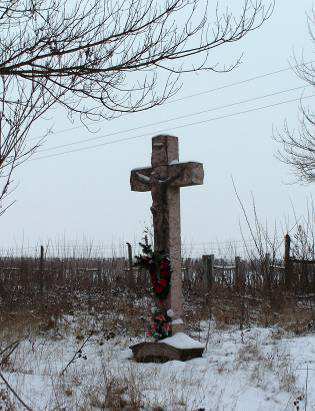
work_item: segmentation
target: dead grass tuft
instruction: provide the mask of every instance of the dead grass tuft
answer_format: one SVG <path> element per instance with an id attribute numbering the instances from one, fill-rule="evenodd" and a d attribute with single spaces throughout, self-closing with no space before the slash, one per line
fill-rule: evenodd
<path id="1" fill-rule="evenodd" d="M 7 389 L 5 388 L 0 388 L 0 409 L 4 411 L 15 411 L 17 410 L 15 406 L 10 397 L 10 395 Z"/>

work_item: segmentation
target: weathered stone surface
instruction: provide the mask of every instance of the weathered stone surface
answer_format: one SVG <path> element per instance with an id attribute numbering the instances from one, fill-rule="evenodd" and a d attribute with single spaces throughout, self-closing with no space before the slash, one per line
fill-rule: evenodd
<path id="1" fill-rule="evenodd" d="M 178 138 L 174 136 L 166 135 L 159 135 L 152 138 L 152 149 L 151 164 L 153 168 L 159 166 L 168 166 L 172 162 L 178 160 L 179 153 L 178 148 Z"/>
<path id="2" fill-rule="evenodd" d="M 185 187 L 197 185 L 203 185 L 204 174 L 203 165 L 198 162 L 188 162 L 182 163 L 172 164 L 169 168 L 169 174 L 168 174 L 170 181 L 170 186 L 175 187 Z"/>
<path id="3" fill-rule="evenodd" d="M 146 192 L 151 190 L 150 181 L 151 174 L 152 172 L 152 168 L 150 167 L 151 168 L 136 169 L 132 170 L 131 173 L 130 178 L 130 182 L 131 190 L 133 191 L 142 192 Z"/>
<path id="4" fill-rule="evenodd" d="M 152 146 L 151 167 L 132 170 L 130 178 L 131 190 L 140 192 L 151 191 L 152 201 L 152 205 L 151 210 L 153 218 L 154 234 L 154 245 L 155 251 L 159 253 L 163 252 L 169 255 L 171 263 L 172 275 L 172 281 L 170 293 L 165 308 L 171 308 L 174 313 L 174 322 L 171 327 L 174 333 L 178 332 L 183 330 L 183 322 L 180 320 L 182 316 L 182 291 L 181 268 L 181 239 L 180 216 L 180 187 L 185 187 L 203 184 L 204 173 L 202 164 L 197 162 L 191 162 L 179 163 L 178 138 L 173 136 L 160 135 L 152 138 Z"/>
<path id="5" fill-rule="evenodd" d="M 204 348 L 197 348 L 181 349 L 165 344 L 162 342 L 144 342 L 131 346 L 130 349 L 132 350 L 134 357 L 137 362 L 157 362 L 161 363 L 174 360 L 182 361 L 186 361 L 195 358 L 203 357 L 202 356 Z"/>
<path id="6" fill-rule="evenodd" d="M 204 174 L 203 165 L 198 162 L 187 162 L 185 163 L 177 163 L 166 166 L 159 166 L 159 175 L 163 174 L 167 176 L 166 179 L 169 179 L 169 187 L 185 187 L 203 184 Z M 132 192 L 133 191 L 144 192 L 151 191 L 151 176 L 154 168 L 144 168 L 142 169 L 135 169 L 131 171 L 130 182 Z M 163 183 L 162 179 L 159 183 Z"/>

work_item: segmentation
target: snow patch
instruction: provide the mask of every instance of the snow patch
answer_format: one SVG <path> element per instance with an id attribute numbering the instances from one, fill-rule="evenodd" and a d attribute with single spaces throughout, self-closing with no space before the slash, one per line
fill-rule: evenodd
<path id="1" fill-rule="evenodd" d="M 152 167 L 150 166 L 147 166 L 143 167 L 133 168 L 131 171 L 135 172 L 143 170 L 149 169 Z"/>
<path id="2" fill-rule="evenodd" d="M 173 319 L 172 324 L 183 324 L 183 320 L 180 318 L 174 320 Z"/>
<path id="3" fill-rule="evenodd" d="M 179 349 L 187 349 L 204 348 L 204 345 L 197 341 L 193 339 L 184 333 L 180 332 L 175 334 L 171 337 L 169 337 L 159 341 L 159 343 L 163 343 Z"/>
<path id="4" fill-rule="evenodd" d="M 150 182 L 150 177 L 144 175 L 139 173 L 137 173 L 138 178 L 142 181 L 145 182 Z"/>
<path id="5" fill-rule="evenodd" d="M 202 164 L 198 161 L 195 161 L 191 160 L 187 161 L 171 160 L 173 161 L 169 162 L 169 165 L 174 165 L 185 164 L 183 165 L 187 164 L 192 163 L 198 164 Z"/>
<path id="6" fill-rule="evenodd" d="M 173 318 L 175 314 L 173 310 L 172 309 L 168 309 L 167 311 L 167 315 L 171 318 Z"/>

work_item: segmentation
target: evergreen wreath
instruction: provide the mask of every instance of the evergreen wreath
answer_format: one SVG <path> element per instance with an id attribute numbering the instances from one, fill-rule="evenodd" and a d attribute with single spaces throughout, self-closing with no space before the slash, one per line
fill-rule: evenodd
<path id="1" fill-rule="evenodd" d="M 168 257 L 165 253 L 160 253 L 154 252 L 151 245 L 146 242 L 144 243 L 139 243 L 142 249 L 142 254 L 138 256 L 135 256 L 136 261 L 135 265 L 141 268 L 147 269 L 150 275 L 153 291 L 156 297 L 161 301 L 165 300 L 169 294 L 171 283 L 171 268 L 170 261 Z"/>

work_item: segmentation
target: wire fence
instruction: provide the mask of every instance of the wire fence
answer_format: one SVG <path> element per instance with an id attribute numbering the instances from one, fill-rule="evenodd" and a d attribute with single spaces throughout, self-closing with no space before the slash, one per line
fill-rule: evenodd
<path id="1" fill-rule="evenodd" d="M 141 254 L 141 249 L 139 242 L 126 240 L 125 241 L 106 243 L 84 242 L 71 242 L 63 243 L 57 242 L 55 243 L 51 242 L 42 244 L 0 247 L 0 258 L 7 258 L 11 257 L 20 258 L 39 258 L 41 254 L 41 249 L 44 248 L 44 256 L 46 259 L 57 258 L 63 259 L 76 258 L 106 259 L 117 258 L 128 258 L 128 253 L 127 242 L 131 244 L 134 255 Z M 227 240 L 225 241 L 213 240 L 201 242 L 188 241 L 182 242 L 182 254 L 183 258 L 197 258 L 205 254 L 214 254 L 220 258 L 232 259 L 236 256 L 240 256 L 245 259 L 250 255 L 257 253 L 257 244 L 252 240 Z M 270 247 L 266 244 L 265 249 L 267 253 Z M 281 249 L 277 256 L 281 257 Z M 279 243 L 283 242 L 283 239 L 279 239 Z"/>
<path id="2" fill-rule="evenodd" d="M 71 301 L 74 295 L 103 295 L 109 290 L 126 288 L 145 294 L 150 287 L 150 274 L 146 271 L 134 266 L 134 256 L 141 253 L 139 243 L 122 243 L 98 244 L 94 243 L 84 244 L 52 244 L 5 248 L 0 249 L 0 302 L 7 307 L 12 307 L 28 305 L 32 306 L 37 305 L 39 301 L 55 304 L 55 300 Z M 291 238 L 286 234 L 279 258 L 267 248 L 260 250 L 257 241 L 251 242 L 242 241 L 183 243 L 182 266 L 182 281 L 185 289 L 194 292 L 199 289 L 200 293 L 206 295 L 219 287 L 222 292 L 238 294 L 253 298 L 261 298 L 262 293 L 269 296 L 273 293 L 289 293 L 302 296 L 315 295 L 315 260 L 299 259 L 291 253 Z"/>

